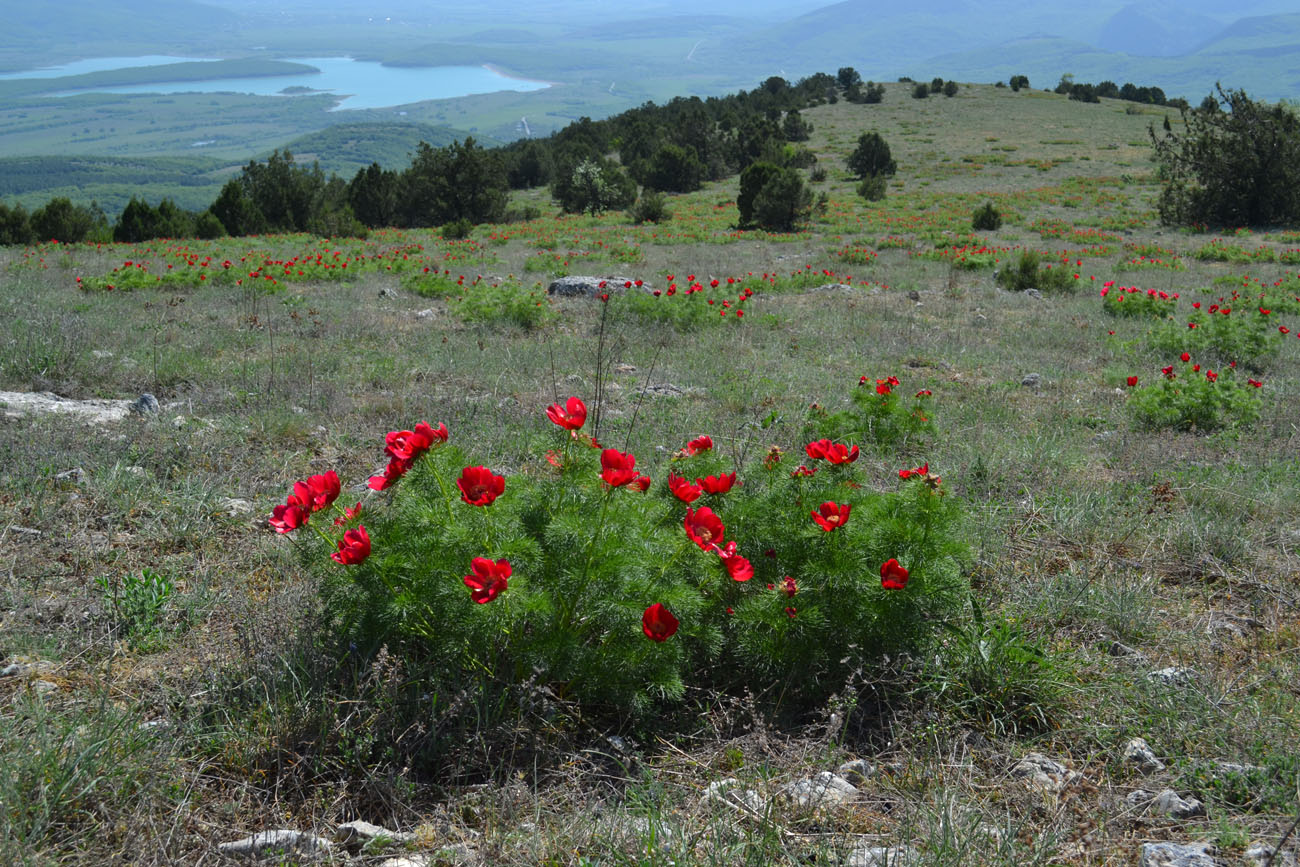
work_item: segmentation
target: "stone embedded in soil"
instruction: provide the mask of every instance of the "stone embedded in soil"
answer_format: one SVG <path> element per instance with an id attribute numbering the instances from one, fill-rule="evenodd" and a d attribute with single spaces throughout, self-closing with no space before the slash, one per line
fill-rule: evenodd
<path id="1" fill-rule="evenodd" d="M 414 834 L 393 831 L 361 820 L 356 820 L 351 822 L 340 824 L 335 831 L 335 841 L 351 848 L 379 845 L 371 842 L 379 840 L 390 845 L 402 845 L 414 839 Z"/>
<path id="2" fill-rule="evenodd" d="M 130 400 L 109 400 L 105 399 L 77 400 L 62 397 L 50 392 L 0 392 L 0 414 L 11 419 L 39 415 L 67 415 L 92 424 L 122 421 L 130 414 L 130 408 L 135 402 Z"/>
<path id="3" fill-rule="evenodd" d="M 160 411 L 160 403 L 152 393 L 146 392 L 140 395 L 137 399 L 130 404 L 129 411 L 139 415 L 157 415 Z"/>
<path id="4" fill-rule="evenodd" d="M 378 864 L 378 867 L 431 867 L 433 861 L 429 858 L 425 856 L 401 856 L 386 859 Z"/>
<path id="5" fill-rule="evenodd" d="M 635 284 L 635 279 L 619 276 L 590 276 L 572 275 L 559 278 L 551 283 L 547 290 L 548 294 L 563 297 L 589 297 L 593 298 L 606 293 L 612 294 L 627 291 L 627 283 Z M 639 291 L 653 291 L 650 283 L 643 283 Z"/>
<path id="6" fill-rule="evenodd" d="M 1215 847 L 1207 843 L 1195 843 L 1183 844 L 1167 842 L 1147 843 L 1143 845 L 1139 865 L 1143 867 L 1221 867 L 1220 862 L 1214 857 Z"/>
<path id="7" fill-rule="evenodd" d="M 258 833 L 240 840 L 219 844 L 218 849 L 223 854 L 253 858 L 296 851 L 301 852 L 312 852 L 327 851 L 334 847 L 330 840 L 315 835 L 290 829 L 277 829 Z"/>
<path id="8" fill-rule="evenodd" d="M 1173 686 L 1185 686 L 1191 683 L 1195 678 L 1196 672 L 1189 668 L 1172 666 L 1149 672 L 1148 677 L 1163 684 Z"/>
<path id="9" fill-rule="evenodd" d="M 702 795 L 702 800 L 707 803 L 720 803 L 734 810 L 753 815 L 764 815 L 767 806 L 760 794 L 752 790 L 742 788 L 739 780 L 735 778 L 726 778 L 709 784 Z"/>
<path id="10" fill-rule="evenodd" d="M 252 514 L 255 510 L 253 504 L 249 501 L 245 499 L 228 497 L 222 499 L 218 505 L 221 512 L 229 517 L 234 518 Z"/>
<path id="11" fill-rule="evenodd" d="M 849 855 L 845 863 L 847 867 L 907 867 L 918 862 L 919 856 L 916 850 L 909 847 L 890 847 L 872 846 L 853 850 Z"/>
<path id="12" fill-rule="evenodd" d="M 1027 297 L 1039 300 L 1042 300 L 1043 296 L 1039 290 L 1034 288 L 1026 288 L 1023 293 Z"/>
<path id="13" fill-rule="evenodd" d="M 1132 738 L 1124 745 L 1121 758 L 1124 763 L 1134 766 L 1143 773 L 1154 773 L 1165 769 L 1164 763 L 1159 760 L 1143 738 Z"/>
<path id="14" fill-rule="evenodd" d="M 1058 791 L 1082 778 L 1078 772 L 1070 770 L 1060 763 L 1039 753 L 1031 752 L 1018 761 L 1011 769 L 1010 773 L 1013 778 L 1021 779 L 1031 785 L 1046 791 Z"/>
<path id="15" fill-rule="evenodd" d="M 1195 798 L 1184 799 L 1171 789 L 1167 789 L 1155 794 L 1145 790 L 1139 789 L 1130 793 L 1126 798 L 1127 803 L 1134 807 L 1146 807 L 1148 811 L 1176 819 L 1187 819 L 1203 816 L 1207 813 L 1204 804 Z"/>
<path id="16" fill-rule="evenodd" d="M 855 785 L 861 785 L 876 773 L 876 768 L 870 763 L 862 759 L 855 759 L 841 764 L 837 770 L 838 775 Z"/>
<path id="17" fill-rule="evenodd" d="M 1041 374 L 1037 373 L 1030 373 L 1023 376 L 1020 384 L 1025 387 L 1029 387 L 1037 389 L 1041 386 L 1042 380 Z"/>
<path id="18" fill-rule="evenodd" d="M 846 780 L 828 771 L 822 771 L 815 776 L 792 783 L 781 790 L 780 795 L 800 807 L 807 808 L 832 807 L 853 801 L 859 794 L 858 789 Z"/>
<path id="19" fill-rule="evenodd" d="M 1283 851 L 1274 856 L 1274 847 L 1260 842 L 1248 847 L 1244 854 L 1246 862 L 1256 867 L 1297 867 L 1297 856 L 1293 852 Z M 1270 866 L 1270 858 L 1273 858 Z"/>

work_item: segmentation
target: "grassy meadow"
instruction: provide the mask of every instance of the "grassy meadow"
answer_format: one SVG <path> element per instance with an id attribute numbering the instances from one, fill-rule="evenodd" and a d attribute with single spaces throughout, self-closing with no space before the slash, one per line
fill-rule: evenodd
<path id="1" fill-rule="evenodd" d="M 1211 842 L 1223 864 L 1245 863 L 1251 845 L 1277 842 L 1295 815 L 1300 774 L 1300 298 L 1300 231 L 1275 228 L 1199 234 L 1159 226 L 1147 131 L 1166 111 L 1107 99 L 1095 106 L 1040 92 L 964 85 L 954 98 L 911 99 L 911 84 L 890 84 L 883 105 L 835 104 L 807 110 L 827 204 L 795 235 L 736 230 L 736 179 L 670 199 L 671 221 L 635 227 L 624 213 L 560 217 L 543 190 L 515 195 L 544 212 L 537 221 L 477 227 L 466 241 L 427 231 L 377 231 L 364 240 L 288 236 L 0 250 L 0 391 L 49 391 L 76 399 L 158 397 L 161 413 L 97 426 L 57 415 L 0 418 L 0 665 L 20 666 L 0 681 L 0 861 L 19 864 L 223 864 L 217 844 L 278 827 L 323 833 L 356 818 L 415 834 L 405 848 L 437 865 L 841 864 L 865 846 L 903 847 L 922 865 L 1131 865 L 1150 841 Z M 926 461 L 965 510 L 973 607 L 933 656 L 860 671 L 824 706 L 789 707 L 775 694 L 691 694 L 648 724 L 566 705 L 470 706 L 435 762 L 412 765 L 407 745 L 430 721 L 407 708 L 412 677 L 401 658 L 339 659 L 321 633 L 315 581 L 265 519 L 295 480 L 336 468 L 348 503 L 367 499 L 386 431 L 441 421 L 473 459 L 506 473 L 539 473 L 537 445 L 553 435 L 545 405 L 604 388 L 600 439 L 631 451 L 655 478 L 685 441 L 705 432 L 736 461 L 779 445 L 794 468 L 810 403 L 836 409 L 862 378 L 897 376 L 905 393 L 930 389 L 936 432 L 924 447 L 862 453 L 872 486 L 897 485 L 897 470 Z M 1100 290 L 1108 283 L 1179 294 L 1176 318 L 1197 303 L 1260 307 L 1290 333 L 1256 363 L 1258 419 L 1215 431 L 1145 428 L 1130 413 L 1128 377 L 1155 384 L 1178 354 L 1152 344 L 1156 320 L 1105 315 Z M 834 809 L 735 810 L 701 799 L 708 785 L 730 777 L 761 794 L 858 757 L 874 765 L 855 800 Z M 546 298 L 545 285 L 563 273 L 640 279 L 659 289 L 692 275 L 710 291 L 653 305 Z M 843 161 L 866 130 L 882 133 L 900 167 L 881 202 L 859 199 Z M 1030 249 L 1069 274 L 1066 290 L 1029 294 L 998 289 L 993 275 Z M 1011 766 L 1031 751 L 1056 758 L 1080 777 L 1051 793 L 1012 778 Z M 756 288 L 743 317 L 665 313 L 668 304 L 728 298 L 728 278 Z M 1138 788 L 1200 798 L 1205 815 L 1177 820 L 1125 800 Z M 338 851 L 275 856 L 265 863 L 382 863 L 379 853 Z M 1165 768 L 1144 773 L 1120 756 L 1129 738 L 1144 737 Z M 971 213 L 987 200 L 1003 214 L 1000 230 L 973 232 Z"/>

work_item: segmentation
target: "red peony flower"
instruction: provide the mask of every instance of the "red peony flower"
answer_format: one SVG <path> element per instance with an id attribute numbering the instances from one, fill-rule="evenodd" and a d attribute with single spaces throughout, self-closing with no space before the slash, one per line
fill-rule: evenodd
<path id="1" fill-rule="evenodd" d="M 798 592 L 795 579 L 788 575 L 783 577 L 782 586 L 782 590 L 784 591 L 788 598 L 793 598 Z"/>
<path id="2" fill-rule="evenodd" d="M 828 448 L 832 445 L 830 440 L 825 439 L 809 442 L 805 447 L 805 452 L 810 459 L 824 459 Z"/>
<path id="3" fill-rule="evenodd" d="M 816 470 L 805 465 L 801 465 L 791 472 L 791 477 L 810 476 L 815 474 Z"/>
<path id="4" fill-rule="evenodd" d="M 892 558 L 881 565 L 882 588 L 890 590 L 901 590 L 905 588 L 909 578 L 909 571 L 901 566 L 896 559 Z"/>
<path id="5" fill-rule="evenodd" d="M 367 484 L 372 490 L 382 491 L 392 486 L 409 470 L 413 463 L 413 459 L 404 459 L 392 457 L 386 467 L 383 474 L 370 477 Z"/>
<path id="6" fill-rule="evenodd" d="M 816 523 L 826 532 L 830 532 L 844 525 L 848 520 L 851 509 L 851 504 L 837 504 L 829 501 L 822 503 L 818 510 L 810 513 Z"/>
<path id="7" fill-rule="evenodd" d="M 577 396 L 568 398 L 565 407 L 561 408 L 558 404 L 554 404 L 547 408 L 546 412 L 548 417 L 553 423 L 566 430 L 576 430 L 581 428 L 585 423 L 587 415 L 587 409 L 584 403 Z"/>
<path id="8" fill-rule="evenodd" d="M 689 441 L 686 447 L 687 455 L 694 455 L 706 451 L 711 450 L 714 446 L 712 439 L 707 435 L 702 435 Z"/>
<path id="9" fill-rule="evenodd" d="M 688 537 L 702 549 L 708 551 L 722 545 L 725 529 L 720 519 L 710 508 L 706 507 L 695 510 L 688 506 L 687 513 L 684 522 L 684 527 Z"/>
<path id="10" fill-rule="evenodd" d="M 1180 360 L 1185 363 L 1190 361 L 1190 354 L 1187 352 L 1183 352 L 1180 356 Z"/>
<path id="11" fill-rule="evenodd" d="M 427 451 L 435 444 L 445 443 L 448 438 L 448 431 L 443 423 L 436 430 L 423 421 L 416 425 L 414 430 L 396 431 L 389 432 L 386 436 L 385 451 L 393 458 L 402 460 L 413 461 Z"/>
<path id="12" fill-rule="evenodd" d="M 690 484 L 685 478 L 670 472 L 668 479 L 669 490 L 674 496 L 684 503 L 689 504 L 698 498 L 703 492 L 703 488 L 698 485 Z"/>
<path id="13" fill-rule="evenodd" d="M 342 540 L 338 541 L 338 551 L 331 554 L 331 558 L 341 565 L 356 565 L 361 563 L 371 554 L 371 542 L 364 525 L 360 525 L 355 529 L 346 531 Z"/>
<path id="14" fill-rule="evenodd" d="M 645 609 L 642 620 L 643 631 L 646 636 L 655 642 L 662 643 L 675 634 L 679 626 L 679 622 L 661 603 L 656 603 Z"/>
<path id="15" fill-rule="evenodd" d="M 796 617 L 797 613 L 797 609 L 792 606 L 788 606 L 783 610 L 787 616 L 792 619 Z"/>
<path id="16" fill-rule="evenodd" d="M 1139 379 L 1137 376 L 1128 376 L 1126 380 L 1128 387 L 1132 388 L 1137 386 Z"/>
<path id="17" fill-rule="evenodd" d="M 601 477 L 604 482 L 612 487 L 618 487 L 629 484 L 637 478 L 638 474 L 635 468 L 635 457 L 629 453 L 623 453 L 616 450 L 607 448 L 602 451 L 601 458 L 601 464 L 602 468 Z"/>
<path id="18" fill-rule="evenodd" d="M 473 506 L 489 506 L 504 492 L 505 481 L 504 477 L 495 475 L 487 467 L 479 466 L 477 467 L 465 467 L 456 483 L 462 494 L 462 501 Z"/>
<path id="19" fill-rule="evenodd" d="M 638 475 L 632 484 L 644 494 L 652 484 L 652 479 L 648 476 L 642 475 Z"/>
<path id="20" fill-rule="evenodd" d="M 696 479 L 696 484 L 702 488 L 704 493 L 713 494 L 721 494 L 729 492 L 735 484 L 736 477 L 736 473 L 733 473 L 716 476 L 712 475 Z"/>
<path id="21" fill-rule="evenodd" d="M 324 474 L 313 475 L 304 482 L 295 483 L 295 496 L 303 506 L 307 507 L 314 513 L 326 508 L 334 502 L 341 492 L 341 485 L 338 475 L 333 469 Z"/>
<path id="22" fill-rule="evenodd" d="M 750 561 L 737 553 L 737 547 L 735 541 L 730 541 L 724 547 L 717 550 L 718 555 L 728 574 L 734 581 L 743 582 L 750 580 L 754 574 L 754 570 Z"/>
<path id="23" fill-rule="evenodd" d="M 839 465 L 855 462 L 859 455 L 859 449 L 856 444 L 850 449 L 842 444 L 830 444 L 825 450 L 824 457 L 830 464 Z"/>
<path id="24" fill-rule="evenodd" d="M 507 589 L 507 580 L 512 574 L 511 564 L 505 559 L 494 561 L 487 558 L 477 557 L 472 560 L 471 567 L 473 574 L 464 576 L 463 583 L 472 590 L 471 597 L 472 601 L 478 604 L 485 604 L 496 598 L 499 594 Z"/>
<path id="25" fill-rule="evenodd" d="M 306 524 L 310 513 L 305 509 L 291 496 L 286 504 L 278 505 L 273 508 L 273 513 L 269 520 L 270 525 L 280 534 L 285 534 Z"/>

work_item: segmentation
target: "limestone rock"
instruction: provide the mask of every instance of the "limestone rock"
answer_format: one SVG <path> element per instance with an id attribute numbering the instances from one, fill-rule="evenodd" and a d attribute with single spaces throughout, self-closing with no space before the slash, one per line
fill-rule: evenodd
<path id="1" fill-rule="evenodd" d="M 1143 867 L 1220 867 L 1220 863 L 1214 856 L 1215 848 L 1209 843 L 1197 843 L 1183 844 L 1167 842 L 1147 843 L 1143 845 L 1139 865 Z"/>
<path id="2" fill-rule="evenodd" d="M 842 763 L 837 770 L 838 775 L 856 786 L 864 784 L 876 771 L 875 766 L 861 758 Z"/>
<path id="3" fill-rule="evenodd" d="M 602 294 L 615 294 L 627 291 L 629 282 L 635 288 L 635 279 L 619 276 L 608 276 L 604 277 L 572 275 L 556 279 L 547 287 L 548 294 L 561 297 L 583 297 L 594 298 Z M 653 291 L 649 283 L 643 283 L 639 291 Z"/>
<path id="4" fill-rule="evenodd" d="M 919 856 L 917 851 L 909 847 L 886 847 L 875 846 L 856 849 L 851 852 L 846 861 L 846 867 L 907 867 L 918 862 Z"/>
<path id="5" fill-rule="evenodd" d="M 1021 385 L 1024 387 L 1037 388 L 1041 387 L 1042 377 L 1040 373 L 1030 373 L 1022 376 Z"/>
<path id="6" fill-rule="evenodd" d="M 334 835 L 335 841 L 351 849 L 367 848 L 368 851 L 376 847 L 387 845 L 403 845 L 415 839 L 413 834 L 393 831 L 361 820 L 356 820 L 338 825 Z"/>
<path id="7" fill-rule="evenodd" d="M 1165 769 L 1164 763 L 1159 760 L 1143 738 L 1132 738 L 1124 745 L 1121 758 L 1124 763 L 1134 766 L 1143 773 L 1154 773 Z"/>
<path id="8" fill-rule="evenodd" d="M 1031 752 L 1018 761 L 1011 769 L 1011 777 L 1024 780 L 1027 784 L 1046 791 L 1058 791 L 1082 778 L 1078 772 L 1070 770 L 1055 760 L 1036 752 Z"/>
<path id="9" fill-rule="evenodd" d="M 766 805 L 762 797 L 755 791 L 741 787 L 740 781 L 735 778 L 726 778 L 709 784 L 702 796 L 702 801 L 722 804 L 740 812 L 750 815 L 763 815 L 766 810 Z"/>
<path id="10" fill-rule="evenodd" d="M 782 789 L 779 795 L 800 807 L 807 808 L 834 807 L 855 800 L 859 793 L 856 787 L 844 779 L 828 771 L 822 771 L 815 776 L 794 782 Z"/>
<path id="11" fill-rule="evenodd" d="M 239 840 L 221 844 L 217 847 L 221 853 L 241 857 L 256 858 L 295 851 L 302 852 L 318 852 L 330 850 L 333 845 L 329 840 L 315 835 L 290 829 L 279 829 L 261 832 Z"/>

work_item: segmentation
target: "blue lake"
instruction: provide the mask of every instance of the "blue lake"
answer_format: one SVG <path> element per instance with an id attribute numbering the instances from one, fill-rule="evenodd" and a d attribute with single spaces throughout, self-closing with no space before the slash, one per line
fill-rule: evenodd
<path id="1" fill-rule="evenodd" d="M 314 73 L 242 78 L 221 78 L 209 80 L 117 86 L 62 92 L 59 96 L 92 92 L 117 93 L 199 93 L 231 92 L 261 95 L 281 95 L 286 88 L 305 88 L 332 93 L 342 99 L 336 109 L 360 109 L 389 107 L 433 99 L 442 99 L 502 91 L 532 91 L 547 88 L 548 83 L 505 76 L 488 68 L 475 66 L 395 67 L 344 57 L 277 58 L 314 67 L 320 72 Z M 0 76 L 9 79 L 46 78 L 124 68 L 193 61 L 189 58 L 149 56 L 132 58 L 102 58 L 50 68 Z"/>

